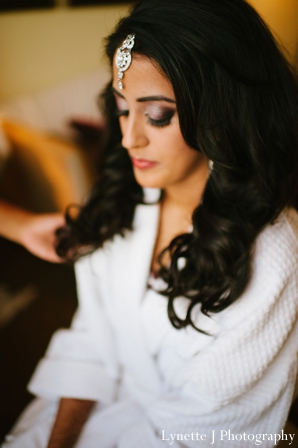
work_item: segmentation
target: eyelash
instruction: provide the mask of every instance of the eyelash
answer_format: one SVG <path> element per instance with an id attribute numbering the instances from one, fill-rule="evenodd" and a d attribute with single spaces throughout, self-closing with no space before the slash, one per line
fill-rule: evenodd
<path id="1" fill-rule="evenodd" d="M 155 127 L 162 128 L 168 126 L 171 122 L 171 120 L 175 112 L 174 111 L 170 111 L 165 117 L 159 120 L 152 119 L 147 113 L 145 114 L 147 117 L 148 123 L 153 126 Z M 129 115 L 129 111 L 127 110 L 122 110 L 116 109 L 116 117 L 120 118 L 119 117 L 123 116 L 127 117 Z"/>

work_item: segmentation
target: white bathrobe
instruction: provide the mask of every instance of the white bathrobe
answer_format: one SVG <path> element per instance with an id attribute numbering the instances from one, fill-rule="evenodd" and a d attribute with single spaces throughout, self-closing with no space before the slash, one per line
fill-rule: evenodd
<path id="1" fill-rule="evenodd" d="M 284 211 L 276 224 L 267 226 L 257 239 L 253 257 L 251 281 L 240 299 L 224 311 L 209 318 L 196 311 L 195 320 L 198 327 L 211 335 L 205 335 L 191 328 L 176 330 L 167 318 L 167 299 L 152 289 L 147 288 L 151 260 L 158 226 L 159 205 L 141 205 L 137 207 L 133 232 L 127 232 L 125 237 L 116 236 L 100 250 L 81 259 L 76 265 L 79 306 L 71 328 L 55 332 L 45 356 L 38 365 L 28 389 L 39 397 L 29 406 L 8 438 L 4 448 L 45 448 L 60 397 L 73 397 L 98 401 L 75 447 L 80 448 L 119 448 L 206 447 L 261 446 L 274 447 L 274 437 L 284 426 L 293 396 L 297 374 L 298 324 L 298 214 L 293 210 Z M 182 316 L 188 304 L 186 299 L 180 297 L 177 301 L 177 312 Z"/>

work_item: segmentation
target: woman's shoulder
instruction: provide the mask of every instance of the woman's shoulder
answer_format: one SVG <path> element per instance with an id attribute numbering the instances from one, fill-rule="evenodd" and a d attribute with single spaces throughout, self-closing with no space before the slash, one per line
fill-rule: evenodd
<path id="1" fill-rule="evenodd" d="M 287 314 L 290 309 L 294 317 L 298 311 L 298 214 L 296 210 L 290 208 L 284 210 L 278 217 L 275 222 L 266 226 L 258 236 L 253 248 L 251 263 L 251 273 L 249 282 L 243 294 L 231 305 L 218 315 L 218 319 L 229 328 L 236 326 L 239 322 L 253 320 L 255 314 L 265 315 L 276 312 L 273 310 L 279 308 L 280 315 Z"/>
<path id="2" fill-rule="evenodd" d="M 288 274 L 298 267 L 298 212 L 293 208 L 285 208 L 278 217 L 275 222 L 266 226 L 256 240 L 254 261 L 258 263 L 264 258 L 268 264 L 268 268 L 271 267 L 276 272 Z"/>
<path id="3" fill-rule="evenodd" d="M 292 239 L 295 244 L 296 248 L 298 245 L 298 212 L 296 209 L 292 208 L 286 208 L 282 213 L 279 218 L 283 223 L 286 228 L 290 238 Z"/>
<path id="4" fill-rule="evenodd" d="M 253 248 L 251 272 L 251 278 L 246 293 L 250 291 L 259 292 L 263 298 L 265 296 L 277 298 L 284 289 L 286 285 L 297 284 L 298 272 L 298 214 L 296 210 L 292 208 L 287 208 L 283 210 L 274 223 L 267 225 L 259 235 Z M 297 289 L 294 294 L 297 298 Z"/>

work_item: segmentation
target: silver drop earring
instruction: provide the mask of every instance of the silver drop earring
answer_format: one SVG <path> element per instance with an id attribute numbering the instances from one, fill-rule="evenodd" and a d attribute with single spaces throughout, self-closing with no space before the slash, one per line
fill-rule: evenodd
<path id="1" fill-rule="evenodd" d="M 208 161 L 209 176 L 211 175 L 214 167 L 214 163 L 210 158 Z"/>

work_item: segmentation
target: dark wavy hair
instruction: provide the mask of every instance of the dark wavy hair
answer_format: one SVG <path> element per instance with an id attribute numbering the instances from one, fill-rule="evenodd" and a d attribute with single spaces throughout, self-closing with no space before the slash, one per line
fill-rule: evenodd
<path id="1" fill-rule="evenodd" d="M 170 267 L 163 264 L 163 252 L 160 256 L 160 276 L 168 283 L 164 293 L 168 298 L 168 314 L 171 322 L 177 329 L 192 325 L 192 309 L 200 303 L 202 312 L 208 315 L 223 310 L 241 295 L 249 281 L 253 243 L 264 226 L 273 222 L 285 206 L 297 206 L 298 192 L 298 93 L 296 77 L 267 27 L 252 7 L 243 0 L 143 0 L 133 7 L 129 16 L 118 23 L 115 32 L 106 39 L 106 52 L 111 63 L 116 50 L 128 34 L 135 33 L 136 37 L 133 52 L 150 58 L 168 77 L 174 90 L 182 135 L 189 146 L 203 153 L 214 162 L 214 169 L 207 182 L 203 200 L 193 213 L 193 232 L 175 237 L 166 250 L 170 252 L 171 260 Z M 121 132 L 115 113 L 115 102 L 109 84 L 102 95 L 104 110 L 107 119 L 109 135 L 104 157 L 103 168 L 86 204 L 81 208 L 76 219 L 67 214 L 67 227 L 61 232 L 58 254 L 74 260 L 85 251 L 101 247 L 106 240 L 133 228 L 133 218 L 136 205 L 143 202 L 143 190 L 136 182 L 127 152 L 121 145 Z M 174 306 L 175 298 L 182 295 L 190 300 L 185 319 L 177 316 Z M 178 269 L 178 259 L 185 258 L 184 269 Z"/>

